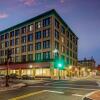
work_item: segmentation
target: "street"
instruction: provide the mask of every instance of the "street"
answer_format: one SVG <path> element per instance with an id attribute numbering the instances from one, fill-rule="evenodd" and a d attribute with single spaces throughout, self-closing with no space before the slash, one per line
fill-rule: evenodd
<path id="1" fill-rule="evenodd" d="M 84 98 L 86 94 L 87 96 L 87 94 L 100 89 L 100 88 L 96 81 L 87 80 L 83 79 L 84 80 L 74 80 L 76 81 L 68 80 L 48 80 L 47 82 L 47 80 L 40 82 L 42 83 L 37 83 L 29 85 L 26 86 L 15 90 L 12 90 L 4 92 L 0 92 L 0 100 L 57 100 L 55 99 L 60 100 L 82 100 L 83 96 Z"/>

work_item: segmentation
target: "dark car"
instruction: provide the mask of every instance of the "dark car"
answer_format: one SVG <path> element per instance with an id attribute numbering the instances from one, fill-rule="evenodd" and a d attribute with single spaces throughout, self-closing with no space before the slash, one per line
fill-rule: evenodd
<path id="1" fill-rule="evenodd" d="M 29 80 L 31 80 L 35 78 L 33 77 L 34 76 L 24 75 L 23 74 L 22 79 Z"/>

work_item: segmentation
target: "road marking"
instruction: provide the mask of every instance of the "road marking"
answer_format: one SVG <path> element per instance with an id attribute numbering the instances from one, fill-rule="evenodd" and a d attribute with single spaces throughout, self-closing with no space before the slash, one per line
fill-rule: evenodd
<path id="1" fill-rule="evenodd" d="M 41 90 L 43 91 L 39 91 L 30 93 L 20 96 L 13 98 L 7 100 L 18 100 L 28 97 L 39 94 L 45 92 L 47 92 L 47 90 Z"/>
<path id="2" fill-rule="evenodd" d="M 74 96 L 83 97 L 85 95 L 75 94 L 71 94 Z"/>
<path id="3" fill-rule="evenodd" d="M 50 86 L 27 86 L 29 87 L 33 87 L 40 88 L 38 87 L 43 88 L 56 88 L 60 89 L 58 88 L 62 89 L 60 88 L 65 89 L 72 89 L 85 90 L 100 90 L 98 89 L 92 89 L 82 88 L 78 88 L 66 87 L 62 86 L 64 87 L 60 87 Z"/>
<path id="4" fill-rule="evenodd" d="M 64 94 L 64 92 L 56 91 L 46 90 L 47 92 L 56 93 L 60 94 Z"/>

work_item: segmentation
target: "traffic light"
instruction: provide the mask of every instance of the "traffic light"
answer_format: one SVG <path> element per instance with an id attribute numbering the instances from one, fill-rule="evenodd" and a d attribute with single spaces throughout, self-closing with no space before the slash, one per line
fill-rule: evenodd
<path id="1" fill-rule="evenodd" d="M 55 59 L 54 64 L 54 68 L 63 70 L 65 66 L 65 63 L 63 59 Z"/>

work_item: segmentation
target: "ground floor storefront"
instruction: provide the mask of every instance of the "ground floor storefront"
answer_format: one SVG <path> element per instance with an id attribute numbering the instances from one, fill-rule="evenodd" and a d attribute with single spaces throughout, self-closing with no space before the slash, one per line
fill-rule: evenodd
<path id="1" fill-rule="evenodd" d="M 7 66 L 8 68 L 8 72 L 9 76 L 11 74 L 16 74 L 21 77 L 21 76 L 26 75 L 36 78 L 47 78 L 58 79 L 60 77 L 62 79 L 64 79 L 66 76 L 66 71 L 64 70 L 55 69 L 51 63 L 49 62 L 42 62 L 40 63 L 35 63 L 21 64 L 13 64 L 9 65 L 9 67 L 8 65 L 4 65 L 0 66 L 0 74 L 6 75 L 7 70 Z"/>

